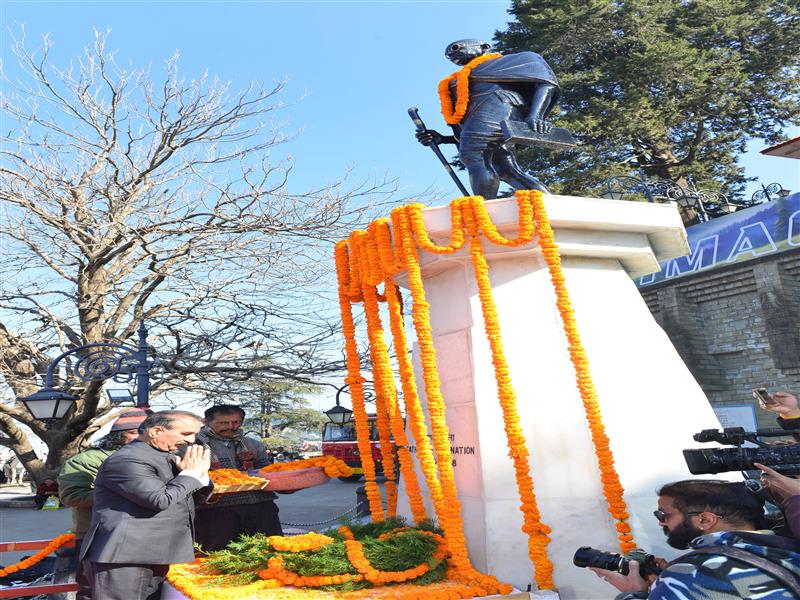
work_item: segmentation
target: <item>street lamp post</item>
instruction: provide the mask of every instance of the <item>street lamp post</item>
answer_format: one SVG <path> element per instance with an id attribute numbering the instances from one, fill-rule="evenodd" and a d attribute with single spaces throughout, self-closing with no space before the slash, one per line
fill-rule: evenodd
<path id="1" fill-rule="evenodd" d="M 341 426 L 352 420 L 353 411 L 340 405 L 340 395 L 349 388 L 349 384 L 338 388 L 335 398 L 335 406 L 323 412 L 333 424 Z"/>
<path id="2" fill-rule="evenodd" d="M 774 182 L 765 186 L 760 182 L 761 189 L 753 193 L 751 200 L 754 203 L 760 203 L 764 201 L 770 202 L 776 199 L 782 199 L 789 195 L 791 191 L 784 188 L 778 183 Z"/>
<path id="3" fill-rule="evenodd" d="M 149 373 L 155 362 L 148 360 L 147 330 L 142 321 L 138 329 L 138 343 L 136 347 L 114 342 L 106 342 L 83 345 L 64 352 L 51 362 L 46 373 L 44 386 L 32 395 L 20 398 L 34 418 L 45 421 L 46 425 L 63 418 L 77 399 L 76 397 L 54 388 L 55 375 L 59 362 L 72 355 L 81 354 L 72 369 L 73 374 L 80 380 L 90 382 L 103 381 L 113 378 L 118 381 L 120 376 L 128 376 L 123 381 L 130 381 L 135 375 L 137 391 L 136 408 L 149 408 L 149 398 L 150 388 Z M 133 398 L 128 394 L 129 399 Z"/>

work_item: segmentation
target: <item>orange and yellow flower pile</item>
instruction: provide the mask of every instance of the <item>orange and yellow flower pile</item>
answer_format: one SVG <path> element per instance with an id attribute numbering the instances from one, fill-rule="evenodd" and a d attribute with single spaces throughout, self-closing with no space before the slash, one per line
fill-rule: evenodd
<path id="1" fill-rule="evenodd" d="M 209 477 L 216 486 L 222 486 L 248 484 L 262 486 L 266 483 L 263 478 L 251 476 L 244 472 L 236 469 L 223 468 L 221 469 L 213 469 L 209 471 Z"/>
<path id="2" fill-rule="evenodd" d="M 334 542 L 334 539 L 328 536 L 314 532 L 309 532 L 305 534 L 294 536 L 268 536 L 268 543 L 277 551 L 282 552 L 312 552 L 320 549 Z"/>
<path id="3" fill-rule="evenodd" d="M 300 460 L 284 462 L 274 463 L 260 469 L 259 472 L 264 473 L 270 473 L 297 470 L 318 467 L 322 467 L 328 477 L 350 477 L 353 473 L 352 469 L 345 463 L 341 460 L 331 456 L 319 456 Z"/>
<path id="4" fill-rule="evenodd" d="M 457 600 L 486 595 L 480 587 L 468 581 L 464 581 L 450 577 L 442 581 L 426 585 L 417 585 L 409 583 L 347 591 L 328 592 L 315 588 L 286 587 L 275 579 L 260 579 L 254 583 L 222 586 L 218 584 L 220 577 L 216 575 L 209 575 L 204 571 L 201 563 L 171 565 L 168 577 L 170 583 L 190 600 Z"/>
<path id="5" fill-rule="evenodd" d="M 446 540 L 433 530 L 404 526 L 401 520 L 392 519 L 379 523 L 375 529 L 370 524 L 351 528 L 344 526 L 325 535 L 316 533 L 306 534 L 295 539 L 279 536 L 256 536 L 232 544 L 225 550 L 213 553 L 189 565 L 172 565 L 167 580 L 191 600 L 247 598 L 258 599 L 353 598 L 392 598 L 396 599 L 437 598 L 454 600 L 510 591 L 506 586 L 500 586 L 491 578 L 450 568 Z M 241 550 L 246 557 L 227 562 L 233 552 Z M 329 552 L 332 544 L 339 545 Z"/>

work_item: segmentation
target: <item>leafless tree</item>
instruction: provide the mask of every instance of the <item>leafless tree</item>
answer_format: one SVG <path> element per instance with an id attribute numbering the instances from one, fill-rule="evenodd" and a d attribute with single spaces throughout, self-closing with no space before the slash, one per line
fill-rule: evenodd
<path id="1" fill-rule="evenodd" d="M 153 77 L 148 69 L 122 68 L 106 47 L 107 33 L 98 33 L 81 57 L 64 69 L 52 63 L 48 38 L 35 50 L 28 49 L 22 32 L 11 41 L 17 63 L 12 74 L 4 67 L 0 161 L 0 241 L 3 257 L 0 268 L 0 380 L 5 398 L 0 404 L 0 444 L 12 448 L 37 480 L 52 475 L 89 435 L 113 416 L 101 393 L 102 384 L 64 375 L 57 384 L 80 397 L 60 428 L 48 429 L 15 399 L 35 392 L 51 359 L 66 350 L 90 343 L 130 340 L 143 319 L 151 330 L 151 341 L 163 366 L 154 375 L 153 390 L 160 393 L 183 391 L 207 394 L 260 370 L 259 377 L 309 382 L 339 366 L 328 349 L 339 340 L 324 294 L 332 240 L 339 239 L 365 219 L 365 211 L 388 198 L 392 185 L 386 182 L 336 183 L 298 194 L 289 190 L 290 161 L 273 161 L 269 152 L 287 139 L 270 119 L 280 106 L 281 82 L 268 89 L 254 84 L 237 93 L 230 85 L 206 74 L 191 80 L 178 73 L 177 55 L 166 61 L 162 73 Z M 49 447 L 46 463 L 37 457 L 20 423 L 26 426 Z"/>

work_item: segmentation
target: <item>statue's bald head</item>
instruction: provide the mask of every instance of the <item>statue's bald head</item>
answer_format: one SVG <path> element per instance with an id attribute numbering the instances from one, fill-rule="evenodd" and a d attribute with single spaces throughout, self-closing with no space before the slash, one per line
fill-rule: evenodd
<path id="1" fill-rule="evenodd" d="M 489 52 L 492 48 L 491 44 L 477 39 L 463 39 L 450 43 L 445 50 L 445 56 L 454 63 L 461 66 L 465 65 L 473 59 Z"/>

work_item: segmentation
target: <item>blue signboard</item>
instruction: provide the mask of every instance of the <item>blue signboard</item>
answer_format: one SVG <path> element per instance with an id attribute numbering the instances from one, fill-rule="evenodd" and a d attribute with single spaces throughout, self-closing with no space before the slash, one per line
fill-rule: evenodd
<path id="1" fill-rule="evenodd" d="M 636 285 L 641 288 L 713 268 L 725 266 L 800 247 L 800 193 L 795 193 L 785 198 L 761 204 L 687 228 L 690 255 L 660 263 L 661 271 L 635 279 Z"/>

